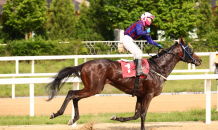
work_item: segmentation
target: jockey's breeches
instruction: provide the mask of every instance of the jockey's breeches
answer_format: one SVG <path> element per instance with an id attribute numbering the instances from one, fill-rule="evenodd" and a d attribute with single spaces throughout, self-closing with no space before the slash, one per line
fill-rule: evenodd
<path id="1" fill-rule="evenodd" d="M 134 40 L 128 35 L 124 35 L 122 42 L 123 40 L 123 46 L 134 55 L 135 59 L 142 59 L 143 52 L 141 50 L 135 42 L 134 44 Z"/>

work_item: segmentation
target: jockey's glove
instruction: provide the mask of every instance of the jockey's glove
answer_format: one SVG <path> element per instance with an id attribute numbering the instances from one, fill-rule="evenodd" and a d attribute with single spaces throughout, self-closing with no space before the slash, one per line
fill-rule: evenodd
<path id="1" fill-rule="evenodd" d="M 149 28 L 145 31 L 148 33 L 150 33 L 150 28 Z"/>
<path id="2" fill-rule="evenodd" d="M 160 45 L 156 46 L 160 49 L 163 49 L 162 45 L 158 44 Z"/>

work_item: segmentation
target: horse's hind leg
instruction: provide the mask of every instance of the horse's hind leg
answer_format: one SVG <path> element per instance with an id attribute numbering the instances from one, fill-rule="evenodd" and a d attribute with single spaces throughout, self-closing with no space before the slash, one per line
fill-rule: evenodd
<path id="1" fill-rule="evenodd" d="M 98 82 L 94 81 L 91 78 L 91 82 L 89 79 L 90 82 L 84 82 L 85 81 L 88 79 L 84 80 L 83 79 L 84 84 L 84 89 L 80 90 L 70 90 L 67 95 L 60 109 L 57 113 L 52 113 L 50 117 L 50 119 L 54 118 L 63 114 L 69 102 L 69 101 L 73 99 L 73 102 L 75 111 L 75 115 L 74 120 L 70 120 L 68 124 L 75 123 L 79 118 L 78 101 L 83 98 L 89 97 L 101 92 L 103 89 L 104 85 L 106 81 L 106 79 L 104 80 L 100 80 L 97 78 L 94 79 L 99 81 Z"/>
<path id="2" fill-rule="evenodd" d="M 52 119 L 58 116 L 63 115 L 64 112 L 69 102 L 69 101 L 73 99 L 74 107 L 76 106 L 75 111 L 75 115 L 76 115 L 80 116 L 77 114 L 80 114 L 76 111 L 78 111 L 78 101 L 83 98 L 89 97 L 94 95 L 98 92 L 94 91 L 93 90 L 95 89 L 90 90 L 85 88 L 81 90 L 69 90 L 69 91 L 59 111 L 56 112 L 58 113 L 52 113 L 50 117 L 50 119 Z"/>
<path id="3" fill-rule="evenodd" d="M 141 109 L 142 99 L 139 97 L 137 97 L 137 99 L 135 111 L 135 115 L 131 117 L 119 117 L 119 118 L 115 116 L 117 115 L 112 116 L 111 119 L 112 120 L 116 120 L 122 122 L 130 121 L 131 120 L 135 120 L 139 118 L 140 117 Z"/>
<path id="4" fill-rule="evenodd" d="M 73 99 L 73 104 L 75 112 L 75 114 L 74 119 L 70 119 L 68 123 L 68 125 L 72 125 L 73 124 L 79 119 L 79 115 L 78 102 L 80 100 L 76 99 Z"/>
<path id="5" fill-rule="evenodd" d="M 63 115 L 64 112 L 70 100 L 73 99 L 73 94 L 74 90 L 69 90 L 69 91 L 61 107 L 59 111 L 56 112 L 58 113 L 53 113 L 50 115 L 50 119 L 52 119 L 58 116 Z"/>

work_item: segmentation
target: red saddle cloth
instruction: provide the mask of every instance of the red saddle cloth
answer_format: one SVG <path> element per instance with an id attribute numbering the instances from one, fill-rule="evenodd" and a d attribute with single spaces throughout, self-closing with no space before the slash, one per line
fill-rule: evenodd
<path id="1" fill-rule="evenodd" d="M 118 61 L 121 65 L 122 70 L 123 78 L 132 77 L 136 77 L 136 69 L 135 65 L 133 61 L 129 61 L 121 60 L 119 61 Z M 149 72 L 149 64 L 147 60 L 148 59 L 142 59 L 142 68 L 144 73 L 148 74 Z M 147 77 L 143 75 L 141 76 L 140 77 L 140 78 L 144 78 Z"/>

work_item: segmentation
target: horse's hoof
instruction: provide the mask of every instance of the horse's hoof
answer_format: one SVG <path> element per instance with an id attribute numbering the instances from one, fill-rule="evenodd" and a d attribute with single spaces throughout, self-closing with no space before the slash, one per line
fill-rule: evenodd
<path id="1" fill-rule="evenodd" d="M 73 123 L 73 119 L 71 119 L 68 121 L 68 125 L 72 125 Z"/>
<path id="2" fill-rule="evenodd" d="M 54 113 L 51 113 L 50 118 L 51 119 L 55 118 L 54 117 Z"/>
<path id="3" fill-rule="evenodd" d="M 114 115 L 109 119 L 112 120 L 116 120 L 117 116 L 116 118 L 116 115 Z"/>

